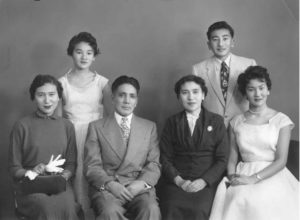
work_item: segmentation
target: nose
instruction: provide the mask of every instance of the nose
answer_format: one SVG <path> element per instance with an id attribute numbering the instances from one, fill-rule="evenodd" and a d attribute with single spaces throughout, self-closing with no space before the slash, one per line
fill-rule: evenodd
<path id="1" fill-rule="evenodd" d="M 218 42 L 218 45 L 221 46 L 225 43 L 224 42 L 221 38 Z"/>
<path id="2" fill-rule="evenodd" d="M 129 103 L 129 96 L 125 96 L 124 99 L 124 103 Z"/>
<path id="3" fill-rule="evenodd" d="M 46 95 L 44 98 L 44 102 L 47 103 L 50 101 L 50 97 Z"/>
<path id="4" fill-rule="evenodd" d="M 194 99 L 193 98 L 193 93 L 188 93 L 188 100 Z"/>
<path id="5" fill-rule="evenodd" d="M 259 96 L 260 94 L 260 90 L 256 89 L 255 92 L 255 96 Z"/>

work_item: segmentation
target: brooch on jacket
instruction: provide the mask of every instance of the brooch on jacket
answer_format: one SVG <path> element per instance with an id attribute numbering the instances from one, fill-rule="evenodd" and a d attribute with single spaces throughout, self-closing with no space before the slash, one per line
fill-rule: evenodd
<path id="1" fill-rule="evenodd" d="M 210 124 L 207 128 L 207 131 L 210 132 L 214 129 L 213 128 Z"/>

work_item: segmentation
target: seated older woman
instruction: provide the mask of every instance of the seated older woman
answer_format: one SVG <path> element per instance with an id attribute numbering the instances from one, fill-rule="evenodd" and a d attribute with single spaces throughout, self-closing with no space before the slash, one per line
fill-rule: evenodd
<path id="1" fill-rule="evenodd" d="M 40 219 L 51 219 L 74 220 L 78 219 L 76 212 L 77 205 L 75 201 L 72 189 L 69 181 L 76 169 L 76 155 L 77 157 L 75 134 L 73 125 L 68 120 L 55 116 L 54 112 L 62 95 L 62 88 L 60 84 L 54 77 L 47 75 L 37 75 L 30 86 L 30 95 L 37 107 L 36 111 L 18 121 L 13 128 L 10 138 L 9 159 L 9 171 L 14 180 L 14 183 L 19 213 L 31 220 Z M 48 189 L 46 185 L 36 188 L 40 183 L 36 183 L 41 177 L 48 175 L 57 176 L 56 181 L 65 187 L 59 192 L 55 192 L 55 189 Z M 50 184 L 50 188 L 55 188 L 59 184 Z"/>
<path id="2" fill-rule="evenodd" d="M 210 211 L 217 186 L 225 170 L 228 157 L 228 139 L 225 126 L 222 117 L 214 113 L 209 112 L 201 105 L 206 95 L 207 91 L 204 80 L 198 76 L 188 75 L 181 78 L 175 85 L 175 92 L 184 110 L 168 118 L 163 131 L 160 142 L 162 170 L 162 178 L 159 191 L 162 216 L 164 220 L 187 220 L 205 220 L 209 218 Z"/>

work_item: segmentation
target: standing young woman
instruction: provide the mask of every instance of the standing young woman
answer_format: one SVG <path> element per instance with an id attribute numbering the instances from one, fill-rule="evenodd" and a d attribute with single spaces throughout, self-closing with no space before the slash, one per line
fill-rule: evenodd
<path id="1" fill-rule="evenodd" d="M 91 70 L 91 66 L 99 52 L 96 39 L 89 32 L 82 32 L 71 38 L 67 51 L 68 55 L 73 58 L 73 68 L 67 73 L 59 79 L 64 89 L 62 103 L 62 109 L 63 117 L 67 118 L 74 124 L 75 128 L 77 145 L 78 157 L 77 161 L 78 165 L 74 183 L 74 189 L 77 200 L 81 205 L 86 215 L 89 209 L 89 203 L 87 185 L 86 181 L 83 175 L 83 150 L 89 122 L 102 118 L 109 110 L 110 90 L 108 83 L 108 79 Z"/>
<path id="2" fill-rule="evenodd" d="M 71 122 L 54 114 L 58 104 L 59 100 L 62 96 L 62 87 L 55 77 L 48 75 L 37 75 L 30 86 L 30 95 L 37 107 L 36 111 L 18 121 L 13 128 L 10 136 L 9 159 L 9 170 L 12 177 L 13 177 L 16 195 L 15 199 L 18 205 L 18 212 L 30 220 L 52 219 L 61 220 L 77 220 L 78 204 L 76 204 L 72 188 L 69 180 L 74 176 L 76 168 L 76 143 L 74 127 Z M 55 189 L 59 184 L 40 182 L 39 187 L 35 184 L 40 178 L 57 176 L 55 183 L 61 183 L 66 186 L 64 190 Z M 25 181 L 31 186 L 29 191 L 24 188 Z"/>
<path id="3" fill-rule="evenodd" d="M 298 213 L 299 201 L 298 202 L 299 183 L 297 180 L 285 166 L 287 161 L 291 131 L 294 125 L 288 116 L 271 108 L 267 104 L 267 99 L 270 93 L 271 81 L 266 68 L 259 66 L 252 66 L 247 68 L 245 72 L 240 75 L 238 79 L 238 85 L 241 92 L 249 101 L 249 110 L 244 113 L 237 116 L 230 122 L 231 130 L 231 148 L 228 166 L 227 167 L 228 174 L 219 185 L 215 198 L 210 219 L 211 220 L 263 220 L 267 219 L 278 220 L 286 219 L 293 220 L 299 219 Z M 240 154 L 241 160 L 238 159 Z"/>

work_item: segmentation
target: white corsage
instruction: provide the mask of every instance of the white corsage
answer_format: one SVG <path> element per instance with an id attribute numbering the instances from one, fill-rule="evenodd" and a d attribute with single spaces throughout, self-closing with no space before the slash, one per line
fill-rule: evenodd
<path id="1" fill-rule="evenodd" d="M 207 128 L 207 131 L 210 132 L 214 129 L 213 128 L 210 124 Z"/>

